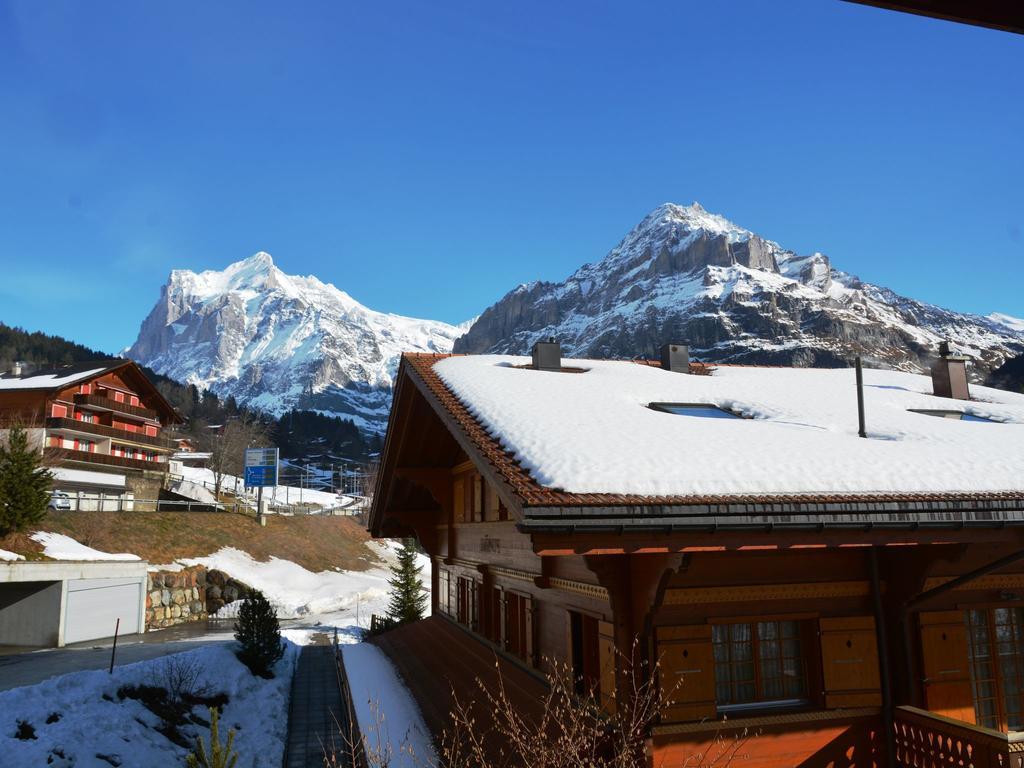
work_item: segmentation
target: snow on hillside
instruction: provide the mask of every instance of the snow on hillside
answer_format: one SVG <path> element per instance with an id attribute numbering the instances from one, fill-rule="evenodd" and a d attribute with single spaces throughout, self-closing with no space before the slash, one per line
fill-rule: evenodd
<path id="1" fill-rule="evenodd" d="M 1024 492 L 1024 395 L 973 385 L 971 402 L 933 396 L 930 377 L 872 368 L 863 372 L 868 439 L 859 439 L 853 370 L 721 366 L 711 376 L 685 375 L 624 361 L 572 360 L 587 371 L 572 375 L 519 368 L 528 358 L 499 356 L 470 356 L 445 358 L 434 365 L 438 375 L 468 409 L 542 485 L 579 493 L 632 493 L 655 496 L 997 492 Z M 747 418 L 703 418 L 709 411 L 679 415 L 650 408 L 651 403 L 712 404 Z M 959 410 L 971 419 L 957 420 L 918 413 L 912 410 Z"/>
<path id="2" fill-rule="evenodd" d="M 383 432 L 390 400 L 390 390 L 400 354 L 407 351 L 448 352 L 466 327 L 378 312 L 364 306 L 343 291 L 312 276 L 288 276 L 276 267 L 269 254 L 262 252 L 219 271 L 173 270 L 154 309 L 144 322 L 128 355 L 158 372 L 277 415 L 296 406 L 351 418 L 361 427 Z"/>
<path id="3" fill-rule="evenodd" d="M 125 685 L 162 685 L 164 667 L 174 658 L 195 664 L 199 683 L 208 687 L 210 693 L 224 692 L 230 697 L 221 714 L 221 740 L 226 739 L 229 728 L 237 731 L 234 746 L 240 756 L 236 768 L 276 768 L 281 765 L 287 732 L 290 685 L 299 647 L 287 641 L 285 655 L 274 668 L 275 677 L 269 680 L 252 675 L 227 644 L 215 644 L 169 657 L 116 667 L 111 675 L 106 669 L 65 674 L 38 684 L 0 692 L 0 763 L 6 766 L 46 766 L 70 768 L 108 768 L 112 765 L 137 766 L 183 766 L 187 750 L 178 746 L 157 730 L 162 722 L 137 699 L 118 697 L 118 690 Z M 179 729 L 191 744 L 197 735 L 209 743 L 209 728 L 192 723 Z M 33 738 L 15 738 L 22 722 L 32 728 Z M 193 707 L 193 714 L 207 719 L 207 710 L 201 706 Z"/>
<path id="4" fill-rule="evenodd" d="M 82 561 L 137 561 L 141 559 L 136 555 L 128 553 L 106 553 L 87 546 L 66 535 L 56 533 L 39 531 L 30 535 L 31 539 L 43 545 L 43 555 L 55 560 Z"/>

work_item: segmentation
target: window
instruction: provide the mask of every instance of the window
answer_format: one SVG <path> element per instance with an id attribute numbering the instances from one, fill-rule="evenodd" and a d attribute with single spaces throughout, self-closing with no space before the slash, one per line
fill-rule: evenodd
<path id="1" fill-rule="evenodd" d="M 667 413 L 685 416 L 701 418 L 728 419 L 738 419 L 742 417 L 735 413 L 712 404 L 700 403 L 669 403 L 656 402 L 648 404 L 650 409 Z"/>
<path id="2" fill-rule="evenodd" d="M 532 602 L 530 597 L 507 592 L 504 601 L 505 616 L 504 627 L 504 648 L 510 653 L 526 661 L 532 661 Z"/>
<path id="3" fill-rule="evenodd" d="M 574 687 L 577 695 L 584 695 L 598 688 L 601 674 L 598 626 L 598 620 L 590 616 L 573 611 L 569 611 L 570 629 L 570 653 Z"/>
<path id="4" fill-rule="evenodd" d="M 451 615 L 450 604 L 450 578 L 448 570 L 441 568 L 438 573 L 438 606 L 440 611 L 447 615 Z"/>
<path id="5" fill-rule="evenodd" d="M 460 577 L 457 580 L 456 607 L 456 617 L 458 622 L 472 629 L 477 629 L 477 584 L 472 578 Z"/>
<path id="6" fill-rule="evenodd" d="M 913 413 L 954 420 L 958 420 L 971 422 L 994 423 L 999 423 L 990 419 L 973 415 L 965 412 L 954 410 L 938 410 L 916 409 L 908 409 Z"/>
<path id="7" fill-rule="evenodd" d="M 745 704 L 801 700 L 807 695 L 806 666 L 803 658 L 800 623 L 796 621 L 766 621 L 749 623 L 721 624 L 713 626 L 712 633 L 716 683 L 716 702 L 720 710 Z"/>
<path id="8" fill-rule="evenodd" d="M 998 730 L 1009 731 L 1024 730 L 1024 616 L 1024 609 L 1016 608 L 973 609 L 966 612 L 969 635 L 969 652 L 972 688 L 977 724 Z"/>

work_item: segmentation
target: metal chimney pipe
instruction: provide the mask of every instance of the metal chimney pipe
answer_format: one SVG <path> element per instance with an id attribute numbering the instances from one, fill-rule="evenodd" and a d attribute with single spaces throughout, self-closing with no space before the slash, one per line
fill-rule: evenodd
<path id="1" fill-rule="evenodd" d="M 862 361 L 859 355 L 855 357 L 856 380 L 859 429 L 858 433 L 861 438 L 866 438 L 865 415 L 864 401 L 863 382 Z"/>
<path id="2" fill-rule="evenodd" d="M 561 351 L 560 344 L 553 336 L 546 340 L 536 342 L 532 349 L 532 367 L 537 370 L 550 371 L 561 371 Z"/>
<path id="3" fill-rule="evenodd" d="M 689 373 L 689 357 L 688 346 L 683 344 L 666 344 L 661 347 L 660 354 L 661 368 L 668 371 L 683 373 Z"/>

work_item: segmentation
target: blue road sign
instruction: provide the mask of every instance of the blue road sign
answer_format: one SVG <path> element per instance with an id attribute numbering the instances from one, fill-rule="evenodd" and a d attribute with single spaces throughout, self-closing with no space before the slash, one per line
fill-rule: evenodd
<path id="1" fill-rule="evenodd" d="M 247 487 L 261 487 L 276 486 L 278 482 L 278 470 L 279 448 L 251 448 L 246 449 L 244 475 L 244 482 Z"/>

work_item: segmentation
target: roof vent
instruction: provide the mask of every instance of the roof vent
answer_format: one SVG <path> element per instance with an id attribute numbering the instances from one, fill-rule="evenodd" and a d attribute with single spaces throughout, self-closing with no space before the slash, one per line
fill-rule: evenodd
<path id="1" fill-rule="evenodd" d="M 966 368 L 967 357 L 951 355 L 948 341 L 942 341 L 939 346 L 940 357 L 932 367 L 931 372 L 933 384 L 933 392 L 935 396 L 966 400 L 971 400 L 970 396 Z"/>
<path id="2" fill-rule="evenodd" d="M 532 348 L 532 367 L 537 370 L 550 371 L 561 371 L 561 350 L 560 343 L 553 337 L 549 337 L 547 340 L 537 341 Z"/>
<path id="3" fill-rule="evenodd" d="M 681 373 L 689 373 L 689 354 L 687 345 L 677 344 L 666 344 L 661 347 L 660 356 L 661 366 L 664 370 Z"/>

